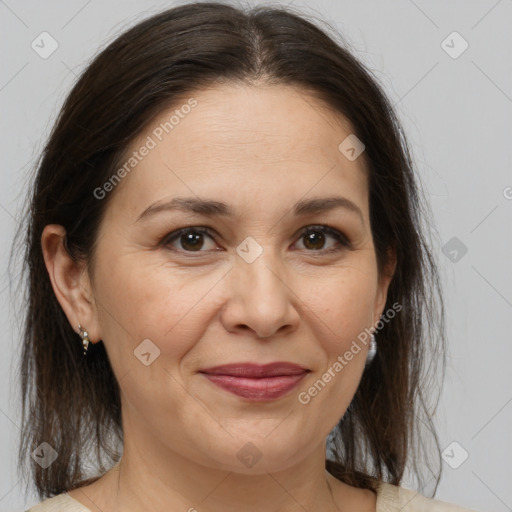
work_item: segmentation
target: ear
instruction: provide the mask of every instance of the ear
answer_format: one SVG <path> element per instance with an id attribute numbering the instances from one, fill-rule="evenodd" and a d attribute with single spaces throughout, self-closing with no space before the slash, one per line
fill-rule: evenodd
<path id="1" fill-rule="evenodd" d="M 79 334 L 78 324 L 81 324 L 84 330 L 88 331 L 90 342 L 95 343 L 101 339 L 92 289 L 88 273 L 84 264 L 79 264 L 72 259 L 64 245 L 66 233 L 64 226 L 53 224 L 45 226 L 41 239 L 42 250 L 46 266 L 55 295 L 73 329 Z"/>
<path id="2" fill-rule="evenodd" d="M 374 308 L 374 312 L 373 327 L 377 324 L 383 313 L 387 298 L 387 294 L 389 286 L 395 272 L 397 260 L 395 249 L 390 247 L 387 252 L 387 261 L 379 278 L 378 286 Z"/>

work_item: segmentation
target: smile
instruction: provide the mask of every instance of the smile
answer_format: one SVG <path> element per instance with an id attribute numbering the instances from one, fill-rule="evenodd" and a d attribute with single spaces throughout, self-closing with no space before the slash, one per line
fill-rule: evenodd
<path id="1" fill-rule="evenodd" d="M 200 371 L 211 383 L 231 393 L 250 401 L 268 401 L 275 400 L 285 395 L 295 388 L 309 371 L 301 366 L 291 363 L 283 363 L 279 362 L 265 365 L 261 365 L 249 363 L 238 363 L 220 366 Z"/>

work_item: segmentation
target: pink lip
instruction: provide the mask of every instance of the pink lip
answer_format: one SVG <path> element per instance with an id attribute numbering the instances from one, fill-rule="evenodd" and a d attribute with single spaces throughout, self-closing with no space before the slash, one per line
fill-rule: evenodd
<path id="1" fill-rule="evenodd" d="M 274 400 L 281 397 L 297 386 L 299 381 L 310 371 L 300 366 L 292 363 L 282 362 L 277 362 L 264 365 L 249 363 L 236 363 L 200 370 L 212 383 L 234 394 L 251 401 L 265 401 Z"/>

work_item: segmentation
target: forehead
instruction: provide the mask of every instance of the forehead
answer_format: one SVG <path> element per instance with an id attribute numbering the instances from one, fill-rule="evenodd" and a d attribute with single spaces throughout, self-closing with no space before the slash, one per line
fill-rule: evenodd
<path id="1" fill-rule="evenodd" d="M 234 203 L 238 200 L 246 209 L 257 196 L 261 208 L 262 195 L 266 196 L 265 207 L 270 208 L 272 204 L 280 204 L 290 196 L 290 203 L 310 193 L 315 195 L 337 191 L 349 197 L 365 211 L 367 207 L 367 190 L 366 171 L 363 155 L 352 162 L 339 149 L 340 144 L 352 133 L 350 122 L 299 88 L 280 85 L 262 86 L 222 85 L 195 92 L 174 102 L 173 106 L 161 112 L 129 146 L 123 165 L 131 158 L 133 166 L 126 166 L 129 171 L 116 190 L 118 206 L 138 215 L 142 206 L 161 199 L 179 195 L 218 196 L 226 202 Z"/>

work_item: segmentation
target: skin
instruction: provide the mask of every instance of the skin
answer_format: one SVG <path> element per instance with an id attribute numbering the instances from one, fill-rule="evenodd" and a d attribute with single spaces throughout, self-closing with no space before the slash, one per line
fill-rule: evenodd
<path id="1" fill-rule="evenodd" d="M 100 229 L 93 272 L 70 260 L 62 243 L 65 232 L 61 226 L 47 225 L 42 236 L 43 253 L 55 293 L 75 331 L 79 322 L 86 327 L 92 344 L 103 341 L 121 390 L 124 443 L 122 462 L 91 485 L 70 491 L 71 496 L 93 511 L 190 510 L 213 512 L 233 510 L 278 512 L 376 510 L 375 493 L 346 485 L 325 471 L 326 437 L 345 412 L 360 382 L 368 348 L 363 349 L 305 406 L 298 401 L 299 392 L 306 391 L 347 350 L 358 334 L 376 324 L 384 310 L 387 291 L 394 269 L 394 257 L 383 275 L 379 276 L 369 220 L 367 173 L 363 156 L 349 162 L 337 147 L 352 132 L 349 123 L 301 90 L 283 85 L 234 86 L 224 84 L 194 93 L 198 105 L 126 176 L 113 192 Z M 250 402 L 213 385 L 197 370 L 225 363 L 288 361 L 306 366 L 311 372 L 287 395 L 271 402 Z M 208 198 L 227 203 L 235 211 L 235 218 L 212 217 L 179 211 L 162 211 L 137 222 L 138 217 L 148 206 L 180 196 Z M 345 208 L 299 217 L 293 215 L 292 206 L 300 200 L 333 196 L 343 196 L 357 205 L 363 217 Z M 301 233 L 306 226 L 327 224 L 349 237 L 351 248 L 342 245 L 330 234 L 312 243 Z M 201 235 L 195 252 L 183 237 L 166 244 L 160 242 L 166 235 L 184 227 L 210 227 L 212 235 Z M 250 264 L 237 254 L 236 247 L 249 235 L 263 248 L 263 253 Z M 133 354 L 143 339 L 150 339 L 161 353 L 148 367 Z M 251 468 L 242 464 L 236 454 L 250 441 L 262 456 Z M 153 128 L 168 118 L 184 102 L 161 114 L 131 146 L 130 151 L 140 148 Z M 320 249 L 339 248 L 328 255 Z"/>

